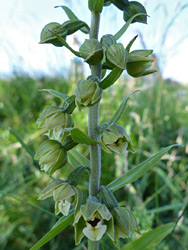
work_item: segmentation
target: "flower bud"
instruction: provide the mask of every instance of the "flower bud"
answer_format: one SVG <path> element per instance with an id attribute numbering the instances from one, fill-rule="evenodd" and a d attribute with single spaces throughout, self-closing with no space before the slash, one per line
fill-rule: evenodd
<path id="1" fill-rule="evenodd" d="M 73 119 L 71 115 L 63 111 L 61 107 L 60 109 L 58 106 L 48 106 L 43 112 L 39 118 L 36 123 L 37 123 L 39 128 L 43 128 L 46 127 L 49 131 L 48 135 L 50 139 L 61 140 L 63 141 L 67 133 L 64 132 L 64 128 L 71 127 L 75 126 L 74 125 Z"/>
<path id="2" fill-rule="evenodd" d="M 148 56 L 151 55 L 153 51 L 151 50 L 135 50 L 130 53 L 129 56 L 127 64 L 127 73 L 133 77 L 138 77 L 147 75 L 153 73 L 157 71 L 156 69 L 149 69 L 152 65 L 153 59 Z"/>
<path id="3" fill-rule="evenodd" d="M 136 1 L 132 1 L 126 4 L 126 8 L 124 8 L 124 19 L 126 22 L 133 16 L 137 14 L 142 13 L 146 15 L 140 15 L 134 18 L 132 22 L 132 23 L 137 22 L 147 24 L 147 13 L 143 5 L 140 3 Z"/>
<path id="4" fill-rule="evenodd" d="M 121 125 L 115 124 L 111 124 L 111 125 L 107 127 L 103 133 L 102 132 L 101 139 L 102 145 L 104 150 L 109 153 L 109 151 L 113 151 L 119 154 L 127 152 L 126 151 L 126 150 L 134 153 L 135 152 L 131 138 L 130 138 L 126 132 L 126 130 Z"/>
<path id="5" fill-rule="evenodd" d="M 125 238 L 129 237 L 130 233 L 135 230 L 135 231 L 139 232 L 139 230 L 136 219 L 133 213 L 128 209 L 124 207 L 116 207 L 111 210 L 112 215 L 113 215 L 114 220 L 115 238 L 116 242 L 120 237 Z"/>
<path id="6" fill-rule="evenodd" d="M 60 127 L 65 128 L 69 127 L 73 127 L 74 123 L 72 118 L 70 114 L 63 112 L 63 110 L 57 106 L 49 106 L 44 110 L 39 118 L 36 123 L 37 123 L 39 128 L 43 128 L 45 127 L 48 129 L 54 129 Z"/>
<path id="7" fill-rule="evenodd" d="M 75 243 L 78 245 L 84 236 L 93 241 L 98 241 L 101 239 L 105 232 L 113 239 L 114 231 L 113 223 L 113 219 L 111 214 L 105 205 L 99 203 L 96 197 L 89 197 L 89 198 L 86 204 L 80 208 L 80 210 L 76 213 L 74 222 L 75 230 Z"/>
<path id="8" fill-rule="evenodd" d="M 92 106 L 100 101 L 100 100 L 102 96 L 102 89 L 100 88 L 96 79 L 92 77 L 88 78 L 86 79 L 88 80 L 80 80 L 77 85 L 74 93 L 76 97 L 75 101 L 77 106 L 80 111 L 84 108 L 88 106 Z"/>
<path id="9" fill-rule="evenodd" d="M 58 169 L 59 169 L 65 165 L 67 161 L 67 154 L 63 147 L 62 148 L 62 144 L 54 140 L 47 140 L 41 144 L 37 150 L 34 158 L 35 160 L 39 160 L 39 164 L 41 165 L 41 170 L 43 170 L 47 172 L 51 175 Z"/>
<path id="10" fill-rule="evenodd" d="M 85 60 L 85 62 L 86 62 L 91 65 L 96 65 L 100 63 L 102 61 L 103 57 L 103 49 L 101 43 L 96 39 L 86 39 L 84 43 L 81 46 L 79 50 L 81 55 Z"/>

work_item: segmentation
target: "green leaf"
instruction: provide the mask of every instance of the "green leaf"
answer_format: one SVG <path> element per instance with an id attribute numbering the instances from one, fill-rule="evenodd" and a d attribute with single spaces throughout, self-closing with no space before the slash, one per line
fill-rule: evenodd
<path id="1" fill-rule="evenodd" d="M 114 36 L 117 41 L 126 31 L 134 19 L 135 18 L 142 15 L 146 15 L 148 14 L 139 13 L 137 14 L 136 14 L 129 19 L 126 23 Z"/>
<path id="2" fill-rule="evenodd" d="M 126 47 L 126 51 L 129 52 L 131 47 L 137 38 L 139 36 L 137 35 L 132 39 L 131 40 Z"/>
<path id="3" fill-rule="evenodd" d="M 151 209 L 147 210 L 148 213 L 158 213 L 165 212 L 170 210 L 181 209 L 185 206 L 185 203 L 175 203 L 173 204 L 167 205 Z"/>
<path id="4" fill-rule="evenodd" d="M 31 148 L 26 144 L 24 142 L 20 136 L 15 130 L 11 129 L 10 128 L 10 133 L 15 136 L 18 141 L 19 141 L 22 146 L 26 151 L 32 158 L 34 161 L 34 156 L 35 154 Z"/>
<path id="5" fill-rule="evenodd" d="M 71 11 L 73 10 L 71 10 L 66 6 L 60 5 L 62 6 L 55 6 L 55 8 L 61 7 L 63 9 L 70 20 L 79 20 L 77 16 Z M 83 33 L 88 34 L 89 34 L 89 32 L 88 28 L 84 27 L 80 29 Z"/>
<path id="6" fill-rule="evenodd" d="M 60 99 L 63 100 L 65 100 L 68 96 L 67 95 L 55 90 L 51 89 L 42 89 L 38 91 L 45 91 Z"/>
<path id="7" fill-rule="evenodd" d="M 162 157 L 164 155 L 173 147 L 176 146 L 183 146 L 181 145 L 176 144 L 169 146 L 159 151 L 158 153 L 151 157 L 146 160 L 140 164 L 136 166 L 130 170 L 113 181 L 109 184 L 106 186 L 113 192 L 121 188 L 126 185 L 135 181 L 142 176 L 156 164 Z"/>
<path id="8" fill-rule="evenodd" d="M 63 231 L 66 227 L 72 223 L 74 219 L 74 215 L 73 213 L 74 211 L 72 210 L 67 217 L 64 216 L 57 221 L 57 222 L 50 231 L 37 242 L 30 250 L 37 250 L 52 239 L 58 234 Z"/>
<path id="9" fill-rule="evenodd" d="M 103 79 L 99 85 L 102 89 L 105 89 L 109 87 L 115 83 L 123 72 L 123 69 L 117 68 L 117 67 L 115 68 L 109 73 L 107 77 L 104 78 L 106 79 Z"/>
<path id="10" fill-rule="evenodd" d="M 73 140 L 77 143 L 89 145 L 95 144 L 99 143 L 99 142 L 92 139 L 87 135 L 79 129 L 77 128 L 71 128 L 69 129 L 65 129 L 65 131 L 69 131 L 71 135 Z"/>
<path id="11" fill-rule="evenodd" d="M 132 92 L 127 96 L 123 99 L 120 105 L 112 117 L 108 122 L 108 124 L 117 123 L 119 121 L 123 114 L 126 108 L 127 102 L 130 96 L 135 93 L 139 91 L 140 90 L 135 90 L 137 91 Z"/>
<path id="12" fill-rule="evenodd" d="M 156 228 L 148 232 L 143 234 L 140 238 L 125 245 L 121 250 L 153 250 L 173 229 L 175 224 L 173 223 L 170 223 L 163 225 Z"/>
<path id="13" fill-rule="evenodd" d="M 79 166 L 82 165 L 82 166 L 86 165 L 84 166 L 90 166 L 90 160 L 88 159 L 83 155 L 75 149 L 72 149 L 72 150 L 68 152 L 68 155 L 72 157 L 75 161 L 79 163 L 78 167 Z"/>

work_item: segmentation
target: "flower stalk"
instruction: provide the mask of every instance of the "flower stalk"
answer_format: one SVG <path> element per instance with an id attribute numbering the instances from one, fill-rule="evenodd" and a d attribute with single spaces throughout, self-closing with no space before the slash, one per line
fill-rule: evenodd
<path id="1" fill-rule="evenodd" d="M 89 195 L 91 196 L 95 196 L 98 194 L 100 186 L 101 166 L 101 150 L 99 144 L 94 144 L 96 145 L 90 145 L 90 160 L 91 164 L 90 168 L 89 187 Z M 89 107 L 88 116 L 88 135 L 94 140 L 99 140 L 98 124 L 99 116 L 100 102 L 95 105 L 91 107 Z M 91 12 L 91 21 L 90 36 L 91 40 L 93 38 L 98 39 L 99 26 L 100 22 L 100 14 Z M 101 79 L 101 64 L 97 65 L 92 65 L 91 68 L 91 75 L 100 77 Z M 95 241 L 88 240 L 88 250 L 100 249 L 99 248 L 99 242 Z"/>

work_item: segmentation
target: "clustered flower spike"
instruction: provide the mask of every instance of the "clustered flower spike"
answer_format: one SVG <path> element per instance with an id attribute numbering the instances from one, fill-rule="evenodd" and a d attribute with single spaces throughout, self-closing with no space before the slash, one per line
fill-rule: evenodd
<path id="1" fill-rule="evenodd" d="M 112 124 L 106 127 L 104 131 L 101 135 L 101 139 L 102 145 L 104 150 L 108 152 L 112 151 L 117 153 L 119 154 L 127 152 L 125 151 L 135 152 L 131 138 L 129 136 L 123 126 L 119 125 L 115 123 L 116 124 Z"/>

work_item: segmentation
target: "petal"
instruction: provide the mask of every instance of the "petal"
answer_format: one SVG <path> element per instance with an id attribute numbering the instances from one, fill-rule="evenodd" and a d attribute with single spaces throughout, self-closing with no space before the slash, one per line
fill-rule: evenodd
<path id="1" fill-rule="evenodd" d="M 102 237 L 106 231 L 107 227 L 106 225 L 97 225 L 96 227 L 92 227 L 88 222 L 87 224 L 87 228 L 86 226 L 83 230 L 84 235 L 89 239 L 93 241 L 99 241 Z"/>
<path id="2" fill-rule="evenodd" d="M 59 209 L 59 210 L 63 215 L 67 216 L 69 214 L 70 206 L 71 208 L 71 203 L 69 201 L 65 200 L 61 200 L 58 205 Z"/>

